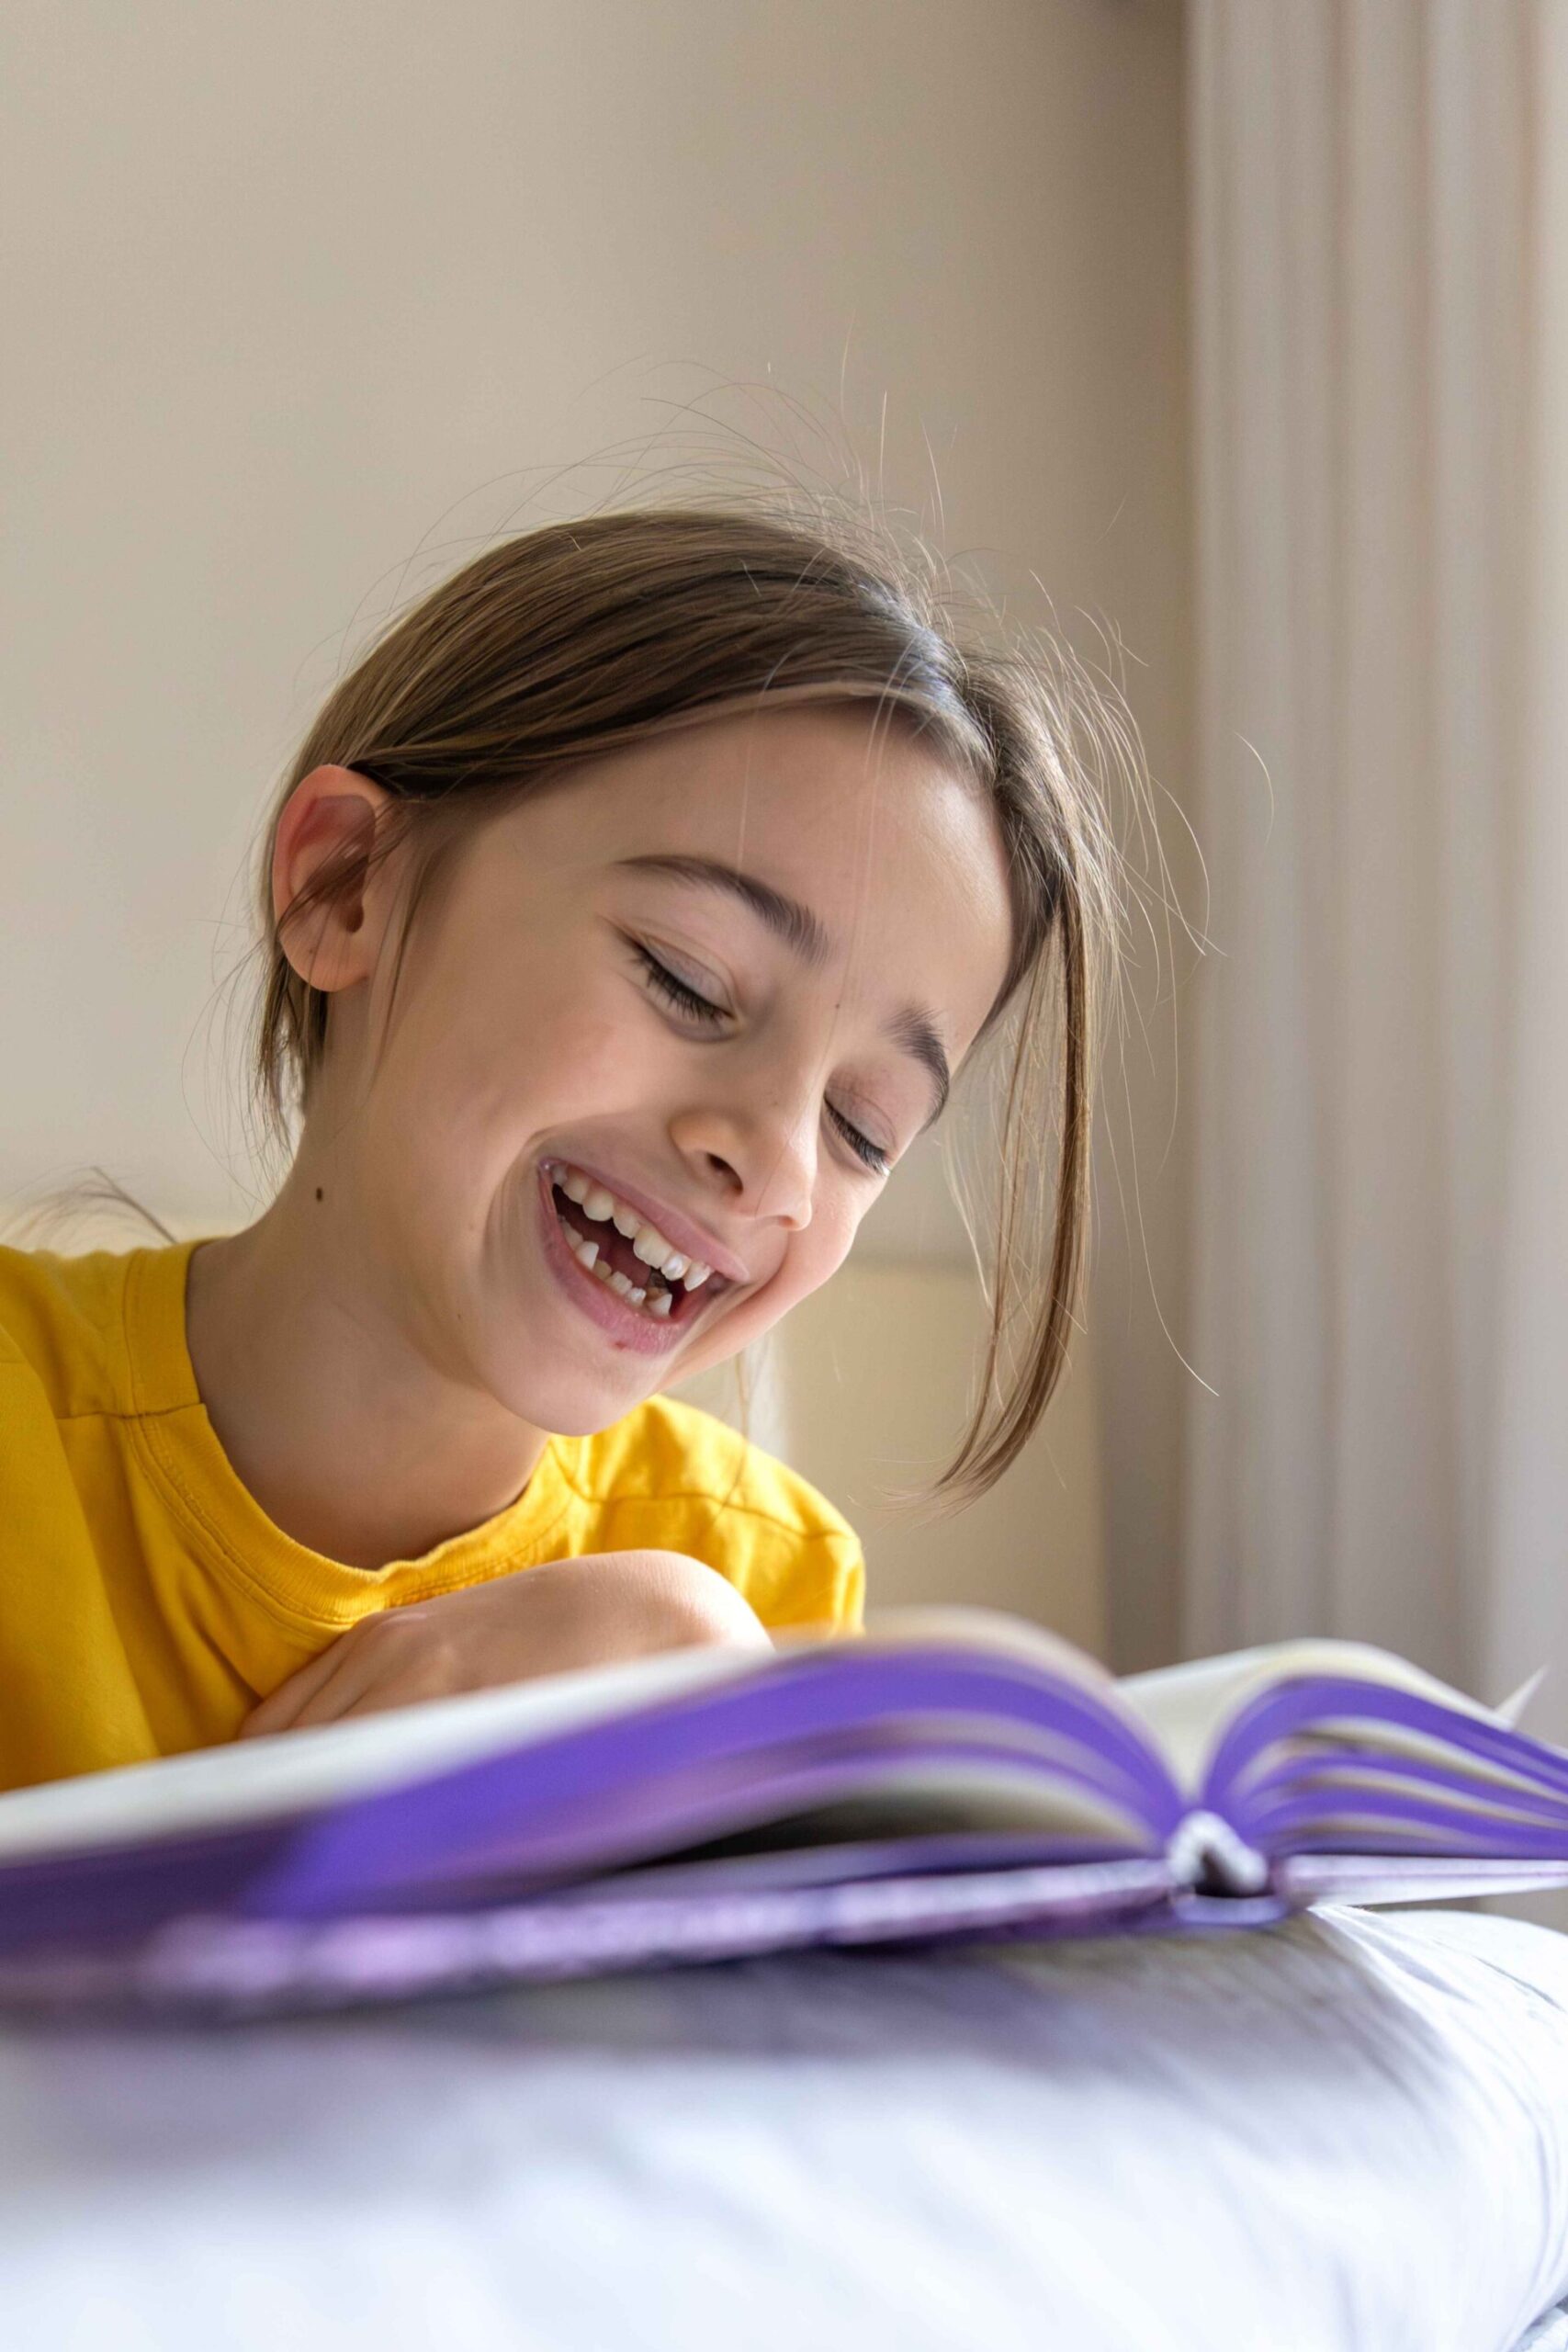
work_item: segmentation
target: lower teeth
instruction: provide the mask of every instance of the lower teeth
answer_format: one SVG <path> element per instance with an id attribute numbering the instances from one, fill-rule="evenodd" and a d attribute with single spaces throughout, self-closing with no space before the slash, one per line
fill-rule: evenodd
<path id="1" fill-rule="evenodd" d="M 672 1308 L 673 1295 L 669 1290 L 633 1286 L 625 1276 L 604 1271 L 602 1262 L 595 1270 L 610 1287 L 629 1305 L 660 1319 L 667 1319 Z"/>
<path id="2" fill-rule="evenodd" d="M 659 1319 L 667 1319 L 672 1311 L 673 1292 L 667 1288 L 635 1288 L 625 1276 L 614 1272 L 592 1243 L 581 1244 L 574 1240 L 562 1219 L 563 1228 L 568 1231 L 569 1244 L 584 1269 L 630 1304 Z M 586 1250 L 595 1253 L 591 1261 L 584 1255 Z"/>

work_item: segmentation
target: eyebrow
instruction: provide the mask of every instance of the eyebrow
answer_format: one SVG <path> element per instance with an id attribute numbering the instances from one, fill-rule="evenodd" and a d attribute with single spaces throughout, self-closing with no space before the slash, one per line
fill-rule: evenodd
<path id="1" fill-rule="evenodd" d="M 832 952 L 829 935 L 816 915 L 804 905 L 755 876 L 715 859 L 673 854 L 651 854 L 617 860 L 620 869 L 657 875 L 729 895 L 743 904 L 803 962 L 818 968 Z M 917 1005 L 908 1005 L 892 1018 L 885 1028 L 890 1039 L 926 1069 L 933 1082 L 935 1104 L 924 1125 L 933 1125 L 944 1110 L 951 1088 L 951 1068 L 931 1014 Z"/>

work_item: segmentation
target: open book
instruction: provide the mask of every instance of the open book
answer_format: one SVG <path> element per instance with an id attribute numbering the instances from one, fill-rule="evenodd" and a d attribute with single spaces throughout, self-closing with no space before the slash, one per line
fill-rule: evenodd
<path id="1" fill-rule="evenodd" d="M 12 2002 L 122 1999 L 227 2010 L 308 2006 L 823 1945 L 923 1945 L 1071 1933 L 1265 1926 L 1314 1901 L 1408 1901 L 1568 1883 L 1568 1757 L 1388 1652 L 1334 1640 L 1295 1641 L 1114 1681 L 1091 1658 L 1024 1622 L 980 1610 L 901 1611 L 841 1641 L 781 1637 L 775 1655 L 692 1649 L 251 1741 L 0 1795 L 0 1999 Z"/>

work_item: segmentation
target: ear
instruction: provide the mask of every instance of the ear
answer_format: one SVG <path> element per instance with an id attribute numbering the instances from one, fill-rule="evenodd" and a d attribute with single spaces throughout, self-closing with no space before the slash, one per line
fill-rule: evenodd
<path id="1" fill-rule="evenodd" d="M 272 897 L 281 944 L 294 970 L 318 990 L 336 991 L 369 977 L 380 942 L 379 893 L 371 892 L 367 861 L 379 818 L 392 797 L 383 786 L 348 768 L 325 764 L 311 771 L 295 788 L 278 820 L 272 865 Z M 330 866 L 344 876 L 334 897 L 290 914 L 296 899 Z"/>

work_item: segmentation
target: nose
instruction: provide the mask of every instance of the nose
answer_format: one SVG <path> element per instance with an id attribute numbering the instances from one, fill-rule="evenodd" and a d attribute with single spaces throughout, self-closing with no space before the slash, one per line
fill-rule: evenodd
<path id="1" fill-rule="evenodd" d="M 701 1183 L 720 1190 L 728 1205 L 796 1231 L 810 1222 L 817 1170 L 817 1125 L 814 1116 L 793 1106 L 752 1111 L 734 1102 L 709 1102 L 683 1109 L 671 1122 L 671 1138 Z"/>

